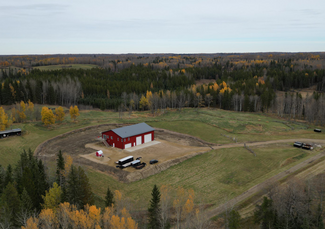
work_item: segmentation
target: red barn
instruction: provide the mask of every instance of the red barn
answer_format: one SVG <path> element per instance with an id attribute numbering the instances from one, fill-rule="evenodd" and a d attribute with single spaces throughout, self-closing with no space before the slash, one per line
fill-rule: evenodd
<path id="1" fill-rule="evenodd" d="M 143 144 L 154 140 L 154 129 L 145 123 L 139 123 L 139 124 L 128 126 L 123 127 L 103 132 L 102 133 L 102 138 L 111 146 L 116 147 L 122 149 L 124 149 Z"/>

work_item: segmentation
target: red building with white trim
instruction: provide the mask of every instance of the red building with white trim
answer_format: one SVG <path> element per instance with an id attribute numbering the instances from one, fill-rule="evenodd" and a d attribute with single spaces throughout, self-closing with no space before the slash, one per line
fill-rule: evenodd
<path id="1" fill-rule="evenodd" d="M 124 149 L 132 147 L 146 143 L 154 140 L 154 129 L 145 123 L 139 123 L 139 124 L 128 126 L 123 127 L 103 132 L 102 133 L 102 137 L 110 146 L 115 147 L 122 149 Z"/>

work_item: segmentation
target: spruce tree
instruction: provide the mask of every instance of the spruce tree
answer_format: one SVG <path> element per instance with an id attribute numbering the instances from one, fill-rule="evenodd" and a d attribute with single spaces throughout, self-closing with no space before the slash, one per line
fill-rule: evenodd
<path id="1" fill-rule="evenodd" d="M 105 206 L 107 207 L 111 207 L 114 203 L 114 196 L 109 187 L 108 186 L 107 192 L 105 198 Z"/>
<path id="2" fill-rule="evenodd" d="M 6 171 L 5 176 L 4 182 L 4 186 L 5 188 L 8 184 L 13 182 L 12 169 L 11 165 L 9 164 Z"/>
<path id="3" fill-rule="evenodd" d="M 82 196 L 81 200 L 82 200 L 81 204 L 82 207 L 88 204 L 91 205 L 95 204 L 94 203 L 94 198 L 89 180 L 83 169 L 79 166 L 78 169 L 78 176 L 80 184 L 80 188 L 82 191 Z"/>
<path id="4" fill-rule="evenodd" d="M 17 225 L 16 219 L 16 215 L 19 214 L 20 210 L 20 200 L 19 195 L 15 187 L 12 183 L 8 183 L 1 196 L 0 209 L 0 214 L 3 221 L 11 222 L 12 224 Z"/>
<path id="5" fill-rule="evenodd" d="M 149 224 L 149 228 L 154 229 L 159 228 L 161 220 L 160 219 L 160 192 L 157 186 L 155 184 L 151 194 L 152 195 L 152 199 L 150 201 L 150 205 L 148 209 Z"/>
<path id="6" fill-rule="evenodd" d="M 60 150 L 57 157 L 57 164 L 56 177 L 56 181 L 59 186 L 64 187 L 64 182 L 65 184 L 64 179 L 63 172 L 65 169 L 65 163 L 62 152 L 60 151 L 62 150 Z"/>
<path id="7" fill-rule="evenodd" d="M 24 189 L 21 195 L 21 207 L 22 211 L 29 212 L 31 212 L 33 209 L 33 202 L 25 188 Z"/>

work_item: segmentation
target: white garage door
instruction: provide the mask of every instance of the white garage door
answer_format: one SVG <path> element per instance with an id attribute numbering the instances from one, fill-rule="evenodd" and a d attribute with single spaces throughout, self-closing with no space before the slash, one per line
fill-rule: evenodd
<path id="1" fill-rule="evenodd" d="M 150 133 L 151 134 L 144 135 L 144 143 L 150 142 L 152 139 L 152 134 Z"/>
<path id="2" fill-rule="evenodd" d="M 125 144 L 125 149 L 132 147 L 131 143 L 127 144 Z"/>
<path id="3" fill-rule="evenodd" d="M 136 138 L 136 145 L 141 145 L 142 143 L 142 137 L 140 136 Z"/>

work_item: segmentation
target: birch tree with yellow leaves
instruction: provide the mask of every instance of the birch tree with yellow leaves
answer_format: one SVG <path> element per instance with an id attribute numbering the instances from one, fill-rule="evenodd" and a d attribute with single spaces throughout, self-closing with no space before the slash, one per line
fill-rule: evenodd
<path id="1" fill-rule="evenodd" d="M 0 107 L 0 131 L 1 131 L 5 130 L 8 126 L 8 115 L 7 115 L 2 107 Z"/>

